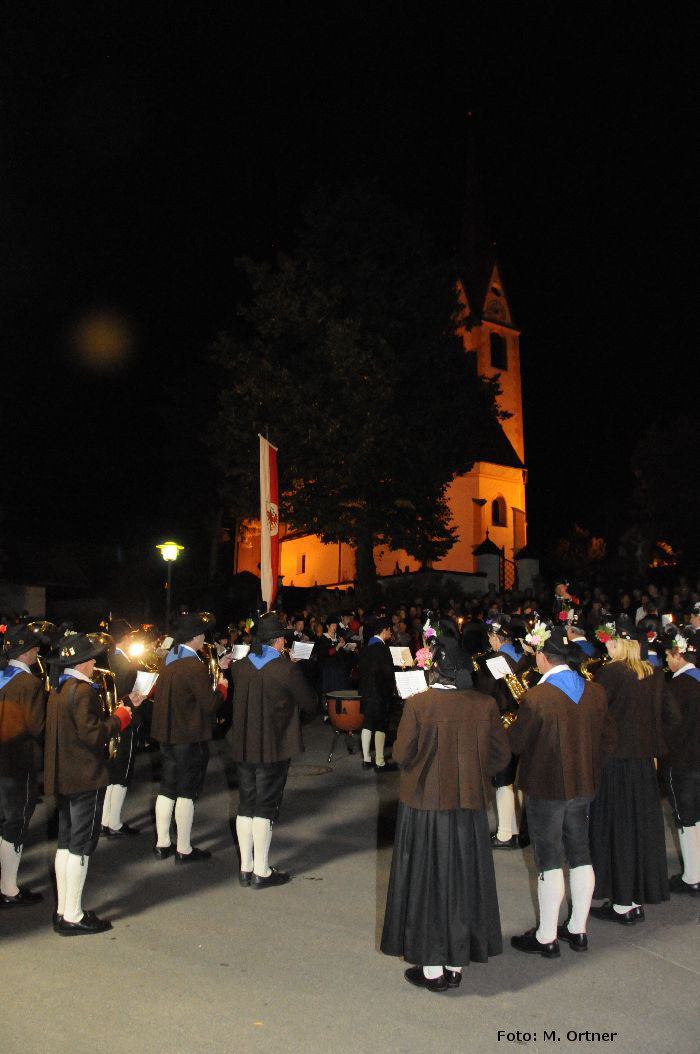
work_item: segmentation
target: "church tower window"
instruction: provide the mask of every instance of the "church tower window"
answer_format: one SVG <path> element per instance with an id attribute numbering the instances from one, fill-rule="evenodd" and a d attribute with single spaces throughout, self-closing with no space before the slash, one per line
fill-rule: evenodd
<path id="1" fill-rule="evenodd" d="M 500 333 L 492 332 L 490 335 L 490 351 L 491 367 L 498 370 L 507 371 L 508 367 L 508 356 L 506 339 Z"/>
<path id="2" fill-rule="evenodd" d="M 492 501 L 492 524 L 495 526 L 507 526 L 507 512 L 505 500 L 501 495 Z"/>

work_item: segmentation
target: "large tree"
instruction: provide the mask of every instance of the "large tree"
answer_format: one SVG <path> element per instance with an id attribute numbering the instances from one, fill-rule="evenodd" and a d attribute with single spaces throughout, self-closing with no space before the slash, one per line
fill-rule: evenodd
<path id="1" fill-rule="evenodd" d="M 367 588 L 375 577 L 374 545 L 405 550 L 425 564 L 443 557 L 455 540 L 444 491 L 449 480 L 471 468 L 482 429 L 492 429 L 496 411 L 497 382 L 478 378 L 456 333 L 460 314 L 454 265 L 437 253 L 420 221 L 399 211 L 373 184 L 355 184 L 336 193 L 319 192 L 306 208 L 295 249 L 272 262 L 237 261 L 250 281 L 251 296 L 239 309 L 235 328 L 218 339 L 214 355 L 229 377 L 222 391 L 214 441 L 230 514 L 240 516 L 257 514 L 257 432 L 266 433 L 279 448 L 281 516 L 294 529 L 316 533 L 325 542 L 346 542 L 355 546 L 358 583 Z"/>

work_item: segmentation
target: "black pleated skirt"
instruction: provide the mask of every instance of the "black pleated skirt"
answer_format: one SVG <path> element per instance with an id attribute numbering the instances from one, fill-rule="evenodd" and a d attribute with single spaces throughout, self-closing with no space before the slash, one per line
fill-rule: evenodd
<path id="1" fill-rule="evenodd" d="M 590 806 L 590 837 L 592 861 L 595 873 L 595 898 L 607 897 L 614 903 L 625 905 L 632 903 L 658 903 L 669 900 L 669 892 L 664 823 L 656 771 L 652 759 L 615 759 L 606 763 L 598 791 Z"/>
<path id="2" fill-rule="evenodd" d="M 414 964 L 465 966 L 471 961 L 483 962 L 502 952 L 502 938 L 492 850 L 490 844 L 487 814 L 482 810 L 423 811 L 399 804 L 395 840 L 381 947 L 385 954 L 399 956 Z"/>

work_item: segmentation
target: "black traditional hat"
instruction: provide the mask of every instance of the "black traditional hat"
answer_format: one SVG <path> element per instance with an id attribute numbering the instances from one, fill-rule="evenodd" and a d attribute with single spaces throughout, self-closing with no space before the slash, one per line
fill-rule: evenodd
<path id="1" fill-rule="evenodd" d="M 272 611 L 260 617 L 254 629 L 254 635 L 260 643 L 265 643 L 279 638 L 284 636 L 287 627 L 279 613 Z"/>
<path id="2" fill-rule="evenodd" d="M 550 632 L 550 636 L 546 639 L 541 649 L 545 655 L 547 655 L 562 659 L 564 662 L 568 662 L 574 654 L 566 632 L 566 628 L 560 625 L 547 623 L 547 627 Z"/>
<path id="3" fill-rule="evenodd" d="M 213 625 L 204 620 L 198 614 L 188 612 L 179 616 L 173 627 L 171 634 L 175 643 L 184 643 L 213 628 Z"/>
<path id="4" fill-rule="evenodd" d="M 468 660 L 457 639 L 445 634 L 441 634 L 434 646 L 433 657 L 434 667 L 438 675 L 438 680 L 442 683 L 453 684 L 459 689 L 467 689 L 472 687 L 472 679 L 468 667 Z"/>
<path id="5" fill-rule="evenodd" d="M 63 637 L 59 643 L 57 650 L 48 658 L 51 665 L 62 667 L 72 667 L 97 657 L 107 649 L 103 640 L 95 639 L 90 635 L 73 633 Z"/>
<path id="6" fill-rule="evenodd" d="M 616 637 L 627 640 L 640 640 L 641 635 L 631 618 L 625 614 L 621 614 L 615 620 L 614 624 Z"/>
<path id="7" fill-rule="evenodd" d="M 26 623 L 21 623 L 7 628 L 4 638 L 2 653 L 6 659 L 15 659 L 32 649 L 48 642 L 48 638 L 45 634 L 37 632 Z"/>
<path id="8" fill-rule="evenodd" d="M 122 618 L 113 618 L 109 627 L 109 632 L 115 642 L 118 642 L 134 631 L 132 627 L 128 621 Z"/>
<path id="9" fill-rule="evenodd" d="M 677 626 L 670 623 L 665 629 L 661 642 L 663 648 L 667 651 L 677 650 L 683 654 L 687 661 L 696 663 L 698 654 L 697 650 L 699 634 L 690 626 Z"/>

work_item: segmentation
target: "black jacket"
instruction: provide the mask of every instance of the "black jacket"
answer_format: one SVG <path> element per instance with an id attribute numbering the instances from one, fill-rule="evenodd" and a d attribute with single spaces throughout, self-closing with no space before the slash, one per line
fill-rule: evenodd
<path id="1" fill-rule="evenodd" d="M 300 721 L 300 710 L 312 712 L 316 705 L 315 695 L 297 664 L 281 655 L 257 669 L 249 656 L 233 665 L 233 719 L 230 734 L 233 761 L 257 764 L 274 762 L 288 759 L 304 750 Z"/>

